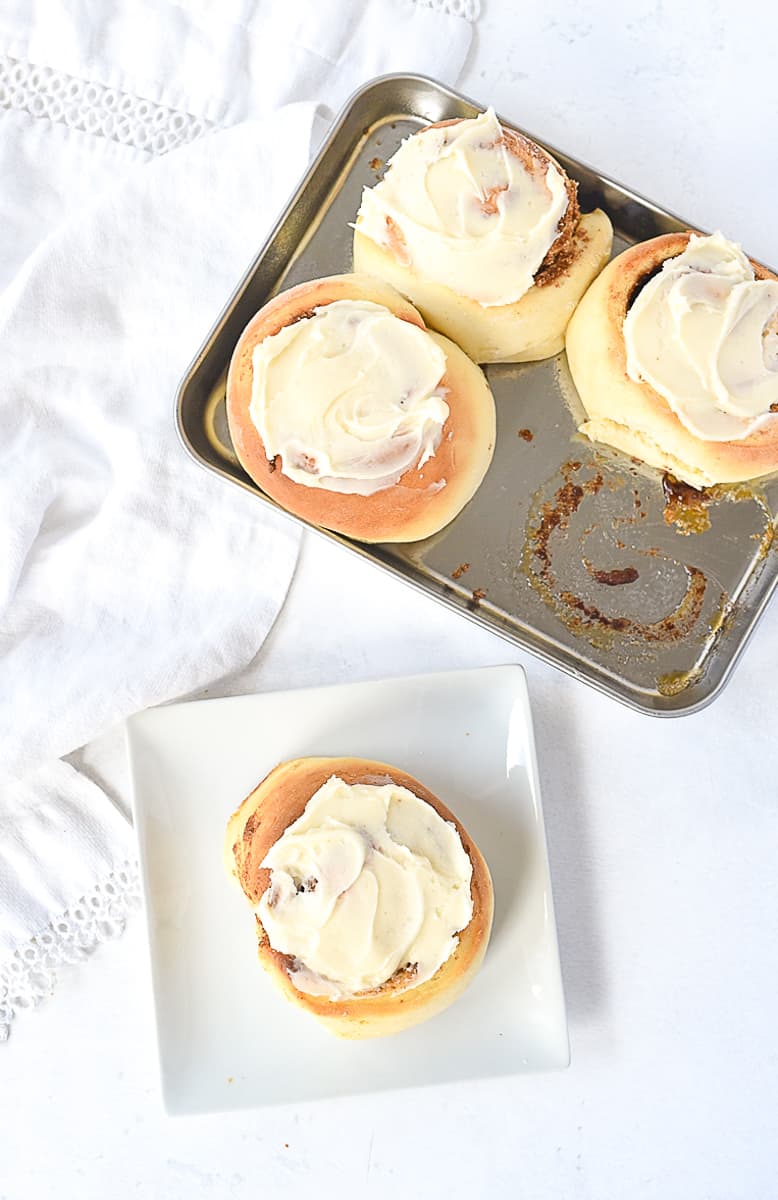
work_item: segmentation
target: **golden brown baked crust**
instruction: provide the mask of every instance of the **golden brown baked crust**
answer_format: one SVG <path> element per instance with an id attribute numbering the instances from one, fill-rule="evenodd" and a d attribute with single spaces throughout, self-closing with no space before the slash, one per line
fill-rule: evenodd
<path id="1" fill-rule="evenodd" d="M 249 415 L 252 386 L 252 352 L 258 343 L 296 321 L 310 316 L 315 308 L 343 299 L 374 301 L 401 318 L 425 330 L 423 318 L 395 289 L 382 280 L 352 274 L 329 277 L 304 283 L 277 295 L 257 313 L 243 332 L 232 356 L 227 379 L 227 418 L 237 458 L 256 484 L 286 510 L 305 520 L 365 542 L 406 542 L 428 537 L 450 522 L 474 494 L 491 462 L 496 434 L 495 403 L 483 374 L 455 344 L 431 331 L 427 332 L 446 355 L 447 369 L 442 381 L 449 412 L 436 453 L 421 468 L 408 470 L 395 485 L 367 496 L 338 493 L 298 484 L 284 474 L 277 459 L 268 461 L 260 435 Z"/>
<path id="2" fill-rule="evenodd" d="M 534 286 L 512 304 L 487 307 L 443 285 L 417 275 L 409 261 L 399 230 L 395 230 L 390 248 L 379 246 L 355 227 L 353 257 L 355 270 L 383 278 L 411 299 L 429 325 L 453 339 L 474 361 L 482 363 L 536 361 L 553 355 L 563 349 L 565 328 L 582 294 L 609 259 L 613 232 L 609 218 L 600 209 L 581 215 L 577 199 L 577 185 L 542 148 L 514 130 L 502 126 L 503 143 L 531 172 L 546 171 L 552 161 L 564 176 L 568 202 L 555 239 L 536 274 Z M 458 123 L 458 119 L 434 124 L 421 131 Z"/>
<path id="3" fill-rule="evenodd" d="M 380 1036 L 400 1031 L 443 1011 L 467 986 L 480 967 L 489 939 L 493 914 L 493 889 L 488 867 L 476 845 L 453 813 L 426 787 L 404 771 L 381 762 L 356 758 L 311 757 L 282 762 L 254 789 L 228 821 L 225 843 L 225 863 L 254 907 L 270 884 L 270 871 L 260 866 L 269 849 L 302 813 L 310 797 L 334 774 L 348 784 L 392 782 L 409 790 L 432 806 L 443 819 L 454 824 L 473 869 L 471 884 L 474 917 L 460 934 L 456 949 L 433 977 L 415 987 L 407 987 L 407 977 L 397 976 L 371 992 L 336 1000 L 297 991 L 289 975 L 290 959 L 272 948 L 260 920 L 256 915 L 259 961 L 288 998 L 315 1016 L 340 1037 L 356 1039 Z"/>
<path id="4" fill-rule="evenodd" d="M 566 348 L 571 373 L 588 418 L 579 428 L 590 440 L 605 442 L 696 487 L 754 479 L 778 470 L 778 418 L 740 442 L 713 442 L 698 438 L 685 427 L 666 402 L 649 384 L 628 377 L 623 326 L 630 304 L 640 289 L 667 260 L 684 252 L 692 231 L 661 236 L 635 245 L 611 261 L 585 294 L 567 328 Z M 766 267 L 752 261 L 757 279 L 777 278 Z"/>

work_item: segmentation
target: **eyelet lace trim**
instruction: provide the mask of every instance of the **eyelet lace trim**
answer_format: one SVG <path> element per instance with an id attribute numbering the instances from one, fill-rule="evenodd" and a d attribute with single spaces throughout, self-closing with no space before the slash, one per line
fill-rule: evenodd
<path id="1" fill-rule="evenodd" d="M 210 123 L 191 114 L 178 111 L 126 92 L 74 77 L 63 72 L 0 55 L 0 109 L 23 111 L 34 117 L 48 119 L 86 133 L 107 138 L 155 155 L 163 154 L 196 138 L 212 127 Z"/>
<path id="2" fill-rule="evenodd" d="M 16 950 L 12 957 L 0 966 L 0 1043 L 8 1038 L 12 1021 L 19 1011 L 34 1007 L 54 992 L 59 968 L 84 961 L 103 943 L 120 935 L 124 930 L 128 916 L 139 907 L 140 895 L 137 863 L 127 861 L 99 883 L 25 945 Z"/>
<path id="3" fill-rule="evenodd" d="M 127 92 L 76 77 L 58 70 L 19 60 L 7 55 L 0 55 L 0 109 L 23 111 L 31 116 L 61 123 L 72 129 L 109 139 L 154 155 L 160 155 L 195 139 L 214 126 L 209 122 L 190 113 L 179 111 Z M 416 5 L 475 23 L 480 14 L 480 0 L 413 0 Z"/>
<path id="4" fill-rule="evenodd" d="M 418 6 L 429 8 L 447 15 L 460 17 L 474 23 L 480 15 L 480 0 L 413 0 Z"/>

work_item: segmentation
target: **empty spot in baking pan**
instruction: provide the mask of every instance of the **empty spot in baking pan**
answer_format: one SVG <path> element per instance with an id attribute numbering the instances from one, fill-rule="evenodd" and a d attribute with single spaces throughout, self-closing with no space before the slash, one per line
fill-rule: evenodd
<path id="1" fill-rule="evenodd" d="M 613 475 L 598 459 L 572 459 L 533 497 L 519 569 L 567 629 L 597 646 L 608 647 L 617 642 L 651 648 L 688 638 L 701 616 L 708 586 L 708 576 L 697 564 L 676 559 L 652 545 L 627 544 L 624 537 L 614 537 L 614 530 L 638 526 L 645 510 L 623 476 Z M 635 565 L 642 557 L 646 566 Z"/>

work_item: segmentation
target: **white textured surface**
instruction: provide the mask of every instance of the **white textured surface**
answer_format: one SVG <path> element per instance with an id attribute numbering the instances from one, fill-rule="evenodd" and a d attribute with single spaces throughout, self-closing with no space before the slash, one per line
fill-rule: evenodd
<path id="1" fill-rule="evenodd" d="M 133 921 L 123 941 L 103 947 L 91 964 L 64 973 L 56 1000 L 19 1023 L 2 1054 L 0 1195 L 7 1198 L 165 1196 L 168 1200 L 310 1193 L 315 1197 L 476 1196 L 753 1200 L 775 1195 L 778 1046 L 775 1016 L 778 898 L 778 764 L 773 711 L 778 662 L 778 605 L 773 603 L 728 687 L 712 707 L 696 716 L 661 722 L 634 714 L 525 656 L 534 711 L 573 1057 L 568 1072 L 224 1117 L 171 1120 L 162 1117 L 155 1071 L 149 988 L 141 923 Z M 624 6 L 618 17 L 602 2 L 584 12 L 569 0 L 519 8 L 509 0 L 486 0 L 462 88 L 545 138 L 706 227 L 719 226 L 756 255 L 778 263 L 774 82 L 769 56 L 776 34 L 774 10 L 758 3 Z M 266 645 L 262 686 L 268 688 L 518 659 L 508 646 L 317 539 L 308 538 L 289 604 Z"/>

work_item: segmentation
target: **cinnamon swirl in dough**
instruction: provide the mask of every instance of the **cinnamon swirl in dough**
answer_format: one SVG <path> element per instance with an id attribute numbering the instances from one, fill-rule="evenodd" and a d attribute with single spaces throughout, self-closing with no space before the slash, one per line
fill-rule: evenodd
<path id="1" fill-rule="evenodd" d="M 450 340 L 428 330 L 417 310 L 384 281 L 344 274 L 305 283 L 277 295 L 248 323 L 232 356 L 227 379 L 227 418 L 237 458 L 259 487 L 287 510 L 310 522 L 366 542 L 406 542 L 428 537 L 452 520 L 476 491 L 491 461 L 495 439 L 495 406 L 483 372 Z"/>
<path id="2" fill-rule="evenodd" d="M 519 133 L 501 126 L 491 108 L 477 117 L 434 124 L 403 141 L 383 179 L 364 191 L 355 226 L 354 269 L 384 278 L 412 300 L 430 326 L 452 338 L 477 362 L 516 362 L 543 359 L 563 349 L 565 327 L 581 295 L 609 258 L 613 227 L 600 209 L 581 216 L 577 200 L 577 186 L 545 151 Z"/>
<path id="3" fill-rule="evenodd" d="M 570 370 L 588 417 L 579 429 L 592 440 L 605 442 L 696 487 L 754 479 L 778 470 L 778 278 L 718 233 L 708 237 L 686 232 L 662 236 L 632 247 L 613 260 L 587 291 L 567 329 L 567 352 Z"/>
<path id="4" fill-rule="evenodd" d="M 352 758 L 304 758 L 281 763 L 258 785 L 228 822 L 225 850 L 228 870 L 237 879 L 255 914 L 260 962 L 289 999 L 319 1019 L 337 1036 L 355 1039 L 393 1034 L 443 1011 L 465 988 L 479 969 L 489 940 L 493 911 L 493 891 L 487 864 L 460 822 L 436 796 L 410 775 L 384 763 Z"/>

